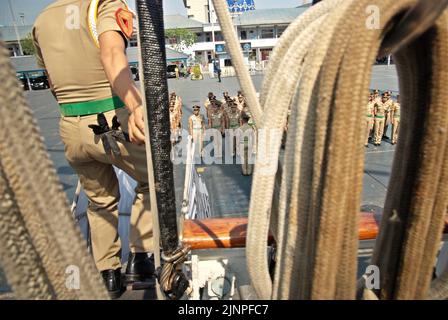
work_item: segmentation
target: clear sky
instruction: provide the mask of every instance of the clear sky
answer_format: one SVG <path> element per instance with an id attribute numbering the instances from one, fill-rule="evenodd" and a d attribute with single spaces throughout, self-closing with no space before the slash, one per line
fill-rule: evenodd
<path id="1" fill-rule="evenodd" d="M 11 2 L 17 21 L 20 26 L 23 23 L 27 25 L 33 24 L 35 19 L 41 10 L 53 2 L 55 0 L 11 0 Z M 262 9 L 265 8 L 276 8 L 295 7 L 307 1 L 301 0 L 255 0 L 256 8 Z M 186 10 L 184 7 L 182 0 L 164 0 L 164 6 L 165 14 L 174 14 L 178 13 L 186 16 Z M 11 15 L 7 0 L 0 0 L 0 25 L 11 25 L 12 23 Z M 129 4 L 134 8 L 134 0 L 128 0 Z M 22 15 L 24 18 L 19 17 Z"/>

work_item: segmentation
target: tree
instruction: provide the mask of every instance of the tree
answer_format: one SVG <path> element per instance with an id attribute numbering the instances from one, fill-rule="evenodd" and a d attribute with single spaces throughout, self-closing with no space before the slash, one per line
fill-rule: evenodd
<path id="1" fill-rule="evenodd" d="M 33 40 L 31 34 L 28 34 L 26 37 L 21 40 L 21 45 L 23 50 L 23 54 L 26 55 L 34 55 L 35 53 L 35 48 L 33 42 Z"/>
<path id="2" fill-rule="evenodd" d="M 172 46 L 175 50 L 179 51 L 183 51 L 187 49 L 193 45 L 196 41 L 198 36 L 194 33 L 186 29 L 179 29 L 175 28 L 177 29 L 169 29 L 165 31 L 165 36 L 168 40 L 168 44 Z"/>

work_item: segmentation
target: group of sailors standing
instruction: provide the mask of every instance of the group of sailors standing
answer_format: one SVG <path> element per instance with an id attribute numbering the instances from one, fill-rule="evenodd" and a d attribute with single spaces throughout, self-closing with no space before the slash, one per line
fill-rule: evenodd
<path id="1" fill-rule="evenodd" d="M 370 139 L 375 146 L 380 146 L 383 140 L 388 139 L 387 132 L 390 124 L 392 127 L 391 144 L 395 145 L 398 140 L 400 121 L 400 97 L 398 94 L 395 102 L 392 98 L 392 94 L 390 91 L 386 91 L 380 96 L 379 90 L 374 90 L 369 95 L 369 99 L 366 110 L 366 125 L 365 146 L 368 147 L 369 141 Z"/>
<path id="2" fill-rule="evenodd" d="M 240 155 L 243 175 L 251 175 L 253 171 L 253 161 L 250 160 L 254 152 L 255 128 L 255 124 L 252 118 L 244 97 L 240 90 L 235 97 L 231 97 L 228 92 L 223 92 L 223 98 L 219 101 L 213 92 L 209 92 L 204 104 L 206 118 L 200 112 L 202 106 L 196 105 L 193 106 L 193 113 L 188 120 L 188 131 L 194 142 L 196 153 L 203 156 L 204 138 L 206 129 L 213 129 L 220 133 L 220 138 L 213 136 L 215 158 L 222 158 L 222 138 L 227 132 L 231 132 L 233 136 L 232 141 L 233 147 L 228 150 L 232 156 Z M 176 137 L 180 136 L 182 112 L 181 108 L 182 104 L 181 99 L 173 92 L 170 97 L 170 111 L 172 138 L 173 144 L 177 141 Z M 235 134 L 238 129 L 241 135 Z"/>

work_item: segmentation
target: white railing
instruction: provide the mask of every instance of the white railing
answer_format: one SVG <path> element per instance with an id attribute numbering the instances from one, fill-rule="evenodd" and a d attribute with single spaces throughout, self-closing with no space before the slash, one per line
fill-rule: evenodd
<path id="1" fill-rule="evenodd" d="M 187 155 L 185 173 L 184 189 L 182 205 L 182 209 L 181 211 L 185 219 L 205 219 L 211 217 L 211 213 L 209 197 L 206 185 L 196 169 L 195 162 L 195 145 L 191 136 L 188 136 L 187 149 Z"/>

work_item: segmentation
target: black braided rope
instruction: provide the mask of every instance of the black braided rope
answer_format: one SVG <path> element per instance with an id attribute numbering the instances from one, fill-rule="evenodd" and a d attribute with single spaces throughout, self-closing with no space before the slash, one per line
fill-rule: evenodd
<path id="1" fill-rule="evenodd" d="M 140 43 L 141 57 L 143 72 L 143 79 L 146 101 L 152 159 L 153 163 L 159 222 L 161 247 L 166 254 L 173 252 L 178 248 L 177 220 L 175 202 L 173 167 L 170 157 L 171 150 L 170 133 L 169 104 L 168 86 L 166 76 L 166 56 L 163 14 L 163 0 L 137 0 L 136 4 L 138 16 Z"/>

